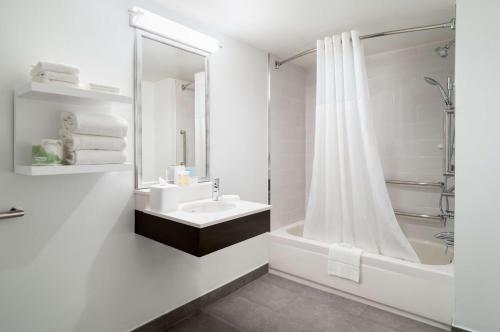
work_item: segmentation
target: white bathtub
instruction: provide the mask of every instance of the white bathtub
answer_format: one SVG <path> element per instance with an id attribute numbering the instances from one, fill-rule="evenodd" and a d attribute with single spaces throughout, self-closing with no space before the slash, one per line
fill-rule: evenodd
<path id="1" fill-rule="evenodd" d="M 271 272 L 320 288 L 406 316 L 426 322 L 439 327 L 450 327 L 452 320 L 453 292 L 453 266 L 451 262 L 453 255 L 452 249 L 445 255 L 444 246 L 438 243 L 409 238 L 417 253 L 422 263 L 413 263 L 376 254 L 364 253 L 362 257 L 360 284 L 327 274 L 327 266 L 328 244 L 302 238 L 303 222 L 297 222 L 272 232 L 269 236 L 270 266 Z"/>

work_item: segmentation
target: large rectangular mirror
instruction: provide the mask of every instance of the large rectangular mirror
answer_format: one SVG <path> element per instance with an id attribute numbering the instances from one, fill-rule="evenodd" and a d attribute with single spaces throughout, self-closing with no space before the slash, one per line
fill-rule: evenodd
<path id="1" fill-rule="evenodd" d="M 208 54 L 201 51 L 149 33 L 138 32 L 136 43 L 136 155 L 136 188 L 144 188 L 158 182 L 159 177 L 166 178 L 166 169 L 170 166 L 182 165 L 195 168 L 199 181 L 209 180 L 208 149 Z"/>

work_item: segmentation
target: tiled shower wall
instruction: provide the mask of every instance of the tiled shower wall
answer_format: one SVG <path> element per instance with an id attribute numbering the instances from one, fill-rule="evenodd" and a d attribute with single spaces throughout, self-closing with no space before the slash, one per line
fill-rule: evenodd
<path id="1" fill-rule="evenodd" d="M 444 105 L 438 89 L 424 82 L 424 76 L 430 76 L 446 87 L 446 78 L 454 74 L 454 55 L 452 51 L 447 58 L 440 58 L 433 50 L 438 46 L 446 43 L 441 42 L 367 56 L 366 60 L 375 126 L 380 154 L 386 179 L 433 181 L 442 181 L 442 152 L 438 147 L 442 140 L 442 113 Z M 429 213 L 438 213 L 439 190 L 435 189 L 395 186 L 388 186 L 394 208 L 410 212 Z M 315 83 L 315 69 L 306 73 L 306 159 L 306 201 L 308 194 L 314 145 Z M 417 233 L 424 232 L 425 239 L 431 239 L 433 234 L 444 229 L 435 222 L 429 222 L 399 218 L 404 229 Z"/>
<path id="2" fill-rule="evenodd" d="M 442 152 L 438 147 L 442 139 L 442 112 L 444 105 L 438 89 L 424 82 L 424 76 L 430 76 L 445 85 L 447 76 L 453 76 L 454 66 L 454 55 L 452 51 L 447 58 L 440 58 L 433 50 L 446 42 L 441 42 L 367 56 L 366 60 L 373 111 L 379 149 L 386 179 L 430 181 L 442 181 Z M 274 229 L 304 218 L 310 182 L 314 145 L 315 95 L 315 69 L 305 71 L 300 67 L 288 63 L 277 70 L 271 69 L 270 138 L 271 165 L 270 172 L 271 183 L 272 227 Z M 394 208 L 405 211 L 421 213 L 439 213 L 439 189 L 392 186 L 387 186 Z M 398 217 L 403 228 L 416 236 L 420 233 L 425 238 L 431 240 L 434 233 L 444 230 L 439 223 Z"/>
<path id="3" fill-rule="evenodd" d="M 271 159 L 270 175 L 271 183 L 271 202 L 273 206 L 271 214 L 271 228 L 275 229 L 296 221 L 304 219 L 305 207 L 305 130 L 305 79 L 306 75 L 304 69 L 293 64 L 288 64 L 277 70 L 271 68 L 270 130 L 269 134 Z"/>

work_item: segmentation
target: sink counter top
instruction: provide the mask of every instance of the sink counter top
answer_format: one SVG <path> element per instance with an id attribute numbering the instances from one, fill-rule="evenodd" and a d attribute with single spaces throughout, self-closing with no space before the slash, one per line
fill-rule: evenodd
<path id="1" fill-rule="evenodd" d="M 136 191 L 135 199 L 135 233 L 141 236 L 168 246 L 197 257 L 201 257 L 270 231 L 270 223 L 271 205 L 242 200 L 236 195 L 221 195 L 220 200 L 216 201 L 211 200 L 212 192 L 210 182 L 179 188 L 180 193 L 171 187 L 157 188 L 153 191 L 146 189 Z M 166 210 L 169 208 L 176 208 L 176 210 Z"/>
<path id="2" fill-rule="evenodd" d="M 190 212 L 189 206 L 206 204 L 217 203 L 209 199 L 205 199 L 203 200 L 193 201 L 180 204 L 178 210 L 163 213 L 146 208 L 142 212 L 155 216 L 198 228 L 202 228 L 225 222 L 230 220 L 269 210 L 271 209 L 271 205 L 241 200 L 226 200 L 219 201 L 223 204 L 234 205 L 227 209 L 213 212 Z"/>

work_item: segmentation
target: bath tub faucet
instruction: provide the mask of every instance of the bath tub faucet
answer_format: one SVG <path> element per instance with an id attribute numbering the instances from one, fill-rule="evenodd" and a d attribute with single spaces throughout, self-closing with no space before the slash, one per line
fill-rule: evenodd
<path id="1" fill-rule="evenodd" d="M 220 180 L 219 178 L 215 178 L 214 180 L 213 178 L 212 189 L 212 200 L 215 201 L 219 201 L 219 194 Z"/>

